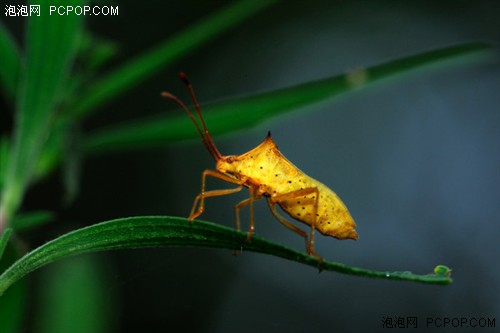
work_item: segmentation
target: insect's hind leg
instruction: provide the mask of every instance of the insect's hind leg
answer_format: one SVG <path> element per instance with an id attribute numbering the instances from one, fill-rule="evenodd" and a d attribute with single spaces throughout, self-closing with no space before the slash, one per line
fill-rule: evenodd
<path id="1" fill-rule="evenodd" d="M 314 247 L 316 221 L 317 217 L 319 194 L 319 190 L 315 187 L 301 189 L 273 197 L 268 197 L 268 203 L 274 216 L 284 225 L 288 228 L 305 238 L 307 253 L 315 257 L 320 260 L 323 260 L 321 256 L 315 252 Z M 311 227 L 309 237 L 307 237 L 307 234 L 302 230 L 297 227 L 277 213 L 275 206 L 275 204 L 283 201 L 297 198 L 309 195 L 315 193 L 312 199 L 312 214 L 314 221 L 308 223 Z"/>
<path id="2" fill-rule="evenodd" d="M 246 179 L 239 179 L 241 180 L 234 179 L 226 175 L 213 170 L 205 170 L 202 174 L 202 186 L 200 194 L 198 194 L 194 201 L 190 214 L 189 219 L 191 222 L 196 218 L 203 213 L 204 209 L 204 199 L 206 198 L 226 195 L 235 193 L 240 191 L 243 187 L 243 183 L 245 183 Z M 239 187 L 233 189 L 229 189 L 213 190 L 205 192 L 206 179 L 207 175 L 233 184 L 239 185 Z"/>
<path id="3" fill-rule="evenodd" d="M 276 207 L 276 203 L 272 201 L 272 200 L 269 196 L 267 199 L 268 205 L 274 217 L 282 224 L 289 229 L 303 237 L 305 241 L 306 249 L 308 246 L 308 238 L 307 233 L 290 222 L 283 217 L 277 212 Z"/>

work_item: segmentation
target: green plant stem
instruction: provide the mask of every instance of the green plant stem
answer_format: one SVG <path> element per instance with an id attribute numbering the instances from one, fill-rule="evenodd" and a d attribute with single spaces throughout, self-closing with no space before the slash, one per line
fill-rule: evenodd
<path id="1" fill-rule="evenodd" d="M 255 235 L 250 242 L 246 241 L 247 234 L 221 225 L 197 220 L 191 223 L 185 218 L 164 216 L 166 217 L 135 217 L 112 220 L 76 230 L 61 236 L 35 249 L 17 261 L 0 276 L 0 295 L 16 281 L 36 269 L 57 260 L 76 254 L 106 250 L 126 248 L 158 247 L 173 246 L 193 246 L 223 248 L 264 253 L 312 266 L 324 271 L 332 271 L 357 276 L 395 280 L 405 280 L 433 284 L 451 284 L 450 270 L 443 266 L 438 266 L 432 274 L 420 275 L 409 272 L 399 272 L 377 271 L 355 267 L 331 261 L 321 261 L 316 258 L 264 239 Z"/>

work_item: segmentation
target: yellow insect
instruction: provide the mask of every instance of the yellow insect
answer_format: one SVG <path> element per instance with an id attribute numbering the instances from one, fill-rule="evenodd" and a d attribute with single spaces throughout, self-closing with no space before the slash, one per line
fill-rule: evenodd
<path id="1" fill-rule="evenodd" d="M 195 106 L 201 126 L 188 108 L 180 99 L 168 92 L 162 92 L 162 96 L 173 101 L 185 111 L 195 126 L 205 146 L 216 162 L 215 170 L 205 170 L 202 175 L 201 193 L 196 197 L 189 217 L 191 221 L 203 213 L 206 198 L 226 195 L 236 193 L 246 186 L 249 190 L 250 196 L 235 206 L 236 222 L 237 229 L 241 230 L 239 215 L 239 210 L 248 205 L 250 209 L 250 226 L 247 239 L 250 240 L 254 231 L 254 219 L 253 202 L 265 197 L 272 213 L 283 225 L 303 237 L 306 243 L 307 253 L 321 259 L 314 249 L 314 234 L 316 229 L 322 234 L 340 239 L 357 239 L 356 224 L 342 201 L 335 193 L 322 183 L 306 175 L 282 155 L 269 133 L 263 142 L 257 147 L 242 155 L 233 155 L 223 156 L 216 147 L 209 133 L 191 84 L 183 72 L 178 75 L 187 87 Z M 206 191 L 205 185 L 208 175 L 239 186 L 237 188 Z M 276 209 L 276 203 L 293 218 L 310 226 L 309 235 L 280 215 Z"/>

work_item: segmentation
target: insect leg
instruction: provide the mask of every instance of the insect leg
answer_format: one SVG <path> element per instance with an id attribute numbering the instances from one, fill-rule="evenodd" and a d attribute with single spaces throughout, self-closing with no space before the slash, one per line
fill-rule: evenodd
<path id="1" fill-rule="evenodd" d="M 323 259 L 315 252 L 314 248 L 315 230 L 317 221 L 317 217 L 319 194 L 319 190 L 315 186 L 310 188 L 301 189 L 283 194 L 269 197 L 268 202 L 273 202 L 273 207 L 270 206 L 273 213 L 280 221 L 286 226 L 295 231 L 294 229 L 290 227 L 277 217 L 276 212 L 274 208 L 274 203 L 284 202 L 284 201 L 301 197 L 315 193 L 315 195 L 312 199 L 312 221 L 302 221 L 310 224 L 311 228 L 309 238 L 305 237 L 306 243 L 306 247 L 308 254 L 316 257 L 319 259 Z M 291 225 L 296 228 L 296 227 L 287 221 Z"/>
<path id="2" fill-rule="evenodd" d="M 250 240 L 253 234 L 255 228 L 254 225 L 254 213 L 253 202 L 254 202 L 262 198 L 262 196 L 258 195 L 256 196 L 253 189 L 250 186 L 250 196 L 249 198 L 242 201 L 235 206 L 236 226 L 240 232 L 241 228 L 239 214 L 240 209 L 248 205 L 250 205 L 250 225 L 247 237 L 247 241 L 251 241 Z"/>
<path id="3" fill-rule="evenodd" d="M 275 205 L 277 204 L 272 200 L 271 196 L 267 198 L 268 205 L 272 213 L 276 219 L 286 227 L 303 237 L 305 241 L 306 247 L 308 246 L 308 240 L 307 233 L 290 222 L 280 215 L 277 211 Z"/>
<path id="4" fill-rule="evenodd" d="M 202 186 L 200 194 L 197 195 L 193 204 L 189 217 L 190 221 L 196 218 L 203 213 L 204 209 L 204 199 L 206 198 L 226 195 L 238 192 L 243 188 L 242 184 L 246 182 L 246 179 L 242 179 L 238 180 L 230 177 L 226 175 L 213 170 L 205 170 L 202 175 Z M 232 189 L 225 189 L 219 190 L 205 191 L 206 177 L 209 176 L 220 179 L 233 184 L 239 185 L 239 187 Z M 196 210 L 197 206 L 199 208 Z"/>

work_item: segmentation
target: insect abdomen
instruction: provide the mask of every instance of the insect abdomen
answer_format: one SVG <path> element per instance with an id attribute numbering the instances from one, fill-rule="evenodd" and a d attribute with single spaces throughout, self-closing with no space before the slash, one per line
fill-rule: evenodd
<path id="1" fill-rule="evenodd" d="M 292 217 L 309 225 L 313 225 L 317 229 L 324 235 L 332 236 L 339 239 L 357 239 L 357 234 L 355 230 L 356 226 L 354 221 L 341 199 L 331 190 L 320 182 L 310 179 L 308 183 L 317 188 L 317 191 L 304 195 L 288 199 L 282 202 L 278 202 L 281 208 Z M 314 213 L 314 205 L 317 205 L 316 213 Z"/>

